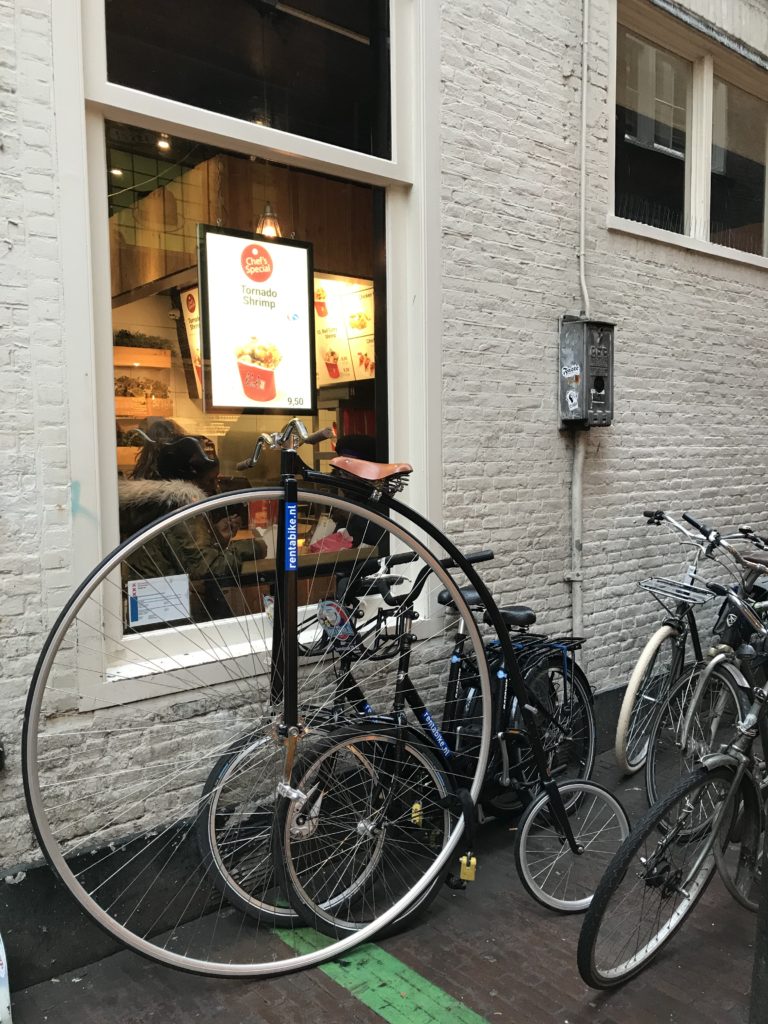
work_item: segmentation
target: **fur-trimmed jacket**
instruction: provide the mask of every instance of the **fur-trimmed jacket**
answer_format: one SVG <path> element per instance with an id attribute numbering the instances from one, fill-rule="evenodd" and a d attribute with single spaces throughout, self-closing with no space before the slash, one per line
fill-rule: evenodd
<path id="1" fill-rule="evenodd" d="M 132 570 L 144 578 L 148 578 L 185 573 L 192 579 L 239 575 L 243 561 L 262 558 L 267 550 L 264 542 L 256 539 L 226 543 L 215 530 L 210 514 L 202 512 L 160 533 L 129 556 Z M 127 479 L 118 481 L 118 489 L 121 539 L 126 539 L 164 515 L 205 498 L 205 493 L 193 483 L 180 480 L 140 480 Z"/>

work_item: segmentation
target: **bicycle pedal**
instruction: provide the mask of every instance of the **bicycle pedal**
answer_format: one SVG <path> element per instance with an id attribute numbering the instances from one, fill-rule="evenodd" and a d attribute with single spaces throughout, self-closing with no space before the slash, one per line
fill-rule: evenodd
<path id="1" fill-rule="evenodd" d="M 460 879 L 466 882 L 475 880 L 476 875 L 477 859 L 470 851 L 460 857 Z"/>

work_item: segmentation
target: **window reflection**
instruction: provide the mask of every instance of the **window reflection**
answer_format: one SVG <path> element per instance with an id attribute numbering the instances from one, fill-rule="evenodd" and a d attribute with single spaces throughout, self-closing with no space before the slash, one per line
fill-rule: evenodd
<path id="1" fill-rule="evenodd" d="M 765 252 L 764 220 L 765 212 L 765 177 L 767 104 L 730 84 L 715 78 L 713 101 L 713 131 L 710 216 L 710 237 L 711 241 L 747 252 L 761 254 Z"/>
<path id="2" fill-rule="evenodd" d="M 223 4 L 184 0 L 106 0 L 108 78 L 112 82 L 202 108 L 384 158 L 390 157 L 389 0 L 289 0 L 228 0 Z"/>

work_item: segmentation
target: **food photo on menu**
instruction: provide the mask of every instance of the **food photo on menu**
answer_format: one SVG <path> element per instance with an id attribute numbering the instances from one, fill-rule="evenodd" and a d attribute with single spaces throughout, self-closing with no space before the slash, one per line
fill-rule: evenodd
<path id="1" fill-rule="evenodd" d="M 368 279 L 346 277 L 322 273 L 317 273 L 314 280 L 314 300 L 317 365 L 317 382 L 319 387 L 375 377 L 373 283 Z"/>
<path id="2" fill-rule="evenodd" d="M 205 397 L 209 407 L 308 412 L 314 409 L 314 332 L 310 311 L 318 305 L 311 286 L 311 247 L 299 243 L 258 239 L 222 229 L 201 227 L 201 278 L 204 282 L 205 303 L 204 332 L 210 363 L 210 395 Z"/>

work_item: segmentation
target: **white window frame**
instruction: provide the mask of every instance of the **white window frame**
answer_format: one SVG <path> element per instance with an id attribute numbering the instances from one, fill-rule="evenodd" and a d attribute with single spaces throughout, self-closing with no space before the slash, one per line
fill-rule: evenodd
<path id="1" fill-rule="evenodd" d="M 752 254 L 711 242 L 709 238 L 713 96 L 715 76 L 761 99 L 768 101 L 768 73 L 750 62 L 643 0 L 610 0 L 610 21 L 608 100 L 609 116 L 609 177 L 607 225 L 609 230 L 637 236 L 731 261 L 768 269 L 768 201 L 764 208 L 764 255 Z M 617 84 L 618 30 L 619 26 L 691 62 L 693 67 L 689 115 L 689 145 L 686 163 L 686 232 L 681 234 L 615 216 L 615 169 L 616 153 L 615 116 Z"/>
<path id="2" fill-rule="evenodd" d="M 69 436 L 72 489 L 72 587 L 114 546 L 119 535 L 114 436 L 111 293 L 104 121 L 109 118 L 290 165 L 386 188 L 388 381 L 389 444 L 392 455 L 415 464 L 408 501 L 439 527 L 442 522 L 442 473 L 439 118 L 440 114 L 439 7 L 419 0 L 390 0 L 392 160 L 385 160 L 137 91 L 108 81 L 104 0 L 57 0 L 52 6 L 54 101 L 60 206 L 64 349 L 69 397 Z"/>

